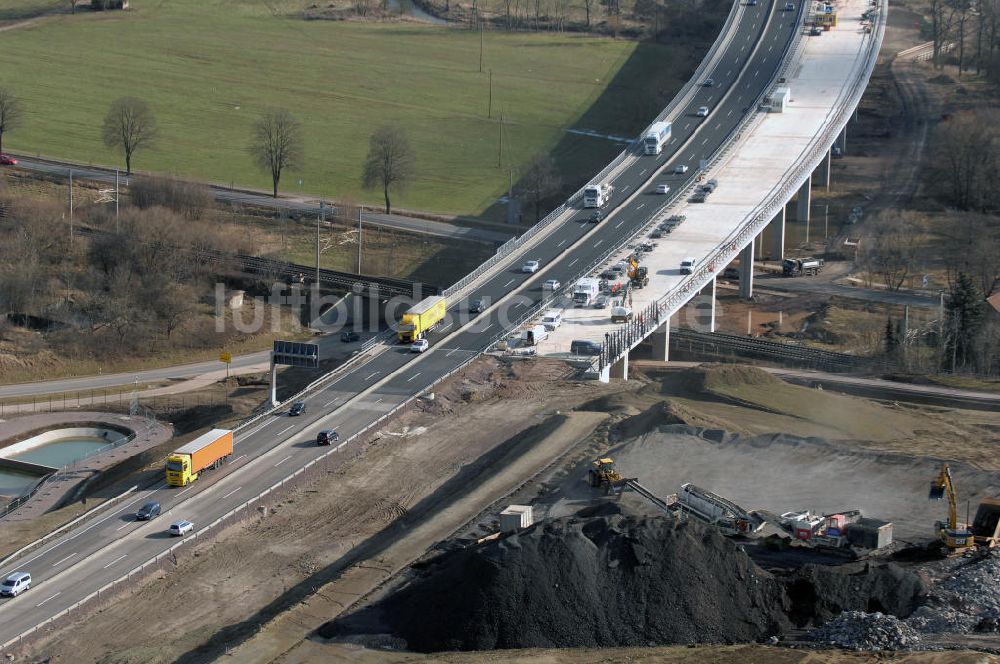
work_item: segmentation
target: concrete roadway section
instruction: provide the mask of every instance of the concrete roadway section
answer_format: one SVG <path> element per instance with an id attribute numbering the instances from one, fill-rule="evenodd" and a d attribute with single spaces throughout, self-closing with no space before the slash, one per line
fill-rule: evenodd
<path id="1" fill-rule="evenodd" d="M 544 297 L 540 284 L 551 277 L 567 282 L 584 267 L 599 258 L 607 247 L 625 240 L 646 224 L 663 199 L 641 193 L 622 205 L 629 196 L 644 187 L 652 189 L 657 169 L 696 163 L 716 149 L 740 119 L 747 104 L 758 95 L 780 65 L 780 55 L 795 32 L 797 13 L 782 11 L 783 2 L 766 1 L 747 8 L 736 36 L 712 72 L 716 87 L 702 87 L 674 121 L 675 137 L 662 155 L 638 158 L 616 178 L 615 209 L 597 226 L 587 223 L 590 211 L 581 210 L 521 258 L 540 260 L 544 269 L 535 275 L 512 270 L 497 272 L 469 296 L 497 302 L 514 292 L 519 296 L 495 306 L 453 335 L 464 315 L 465 302 L 453 303 L 449 310 L 450 320 L 430 335 L 431 351 L 417 356 L 401 345 L 390 348 L 308 396 L 305 417 L 274 416 L 237 438 L 235 455 L 227 466 L 183 489 L 158 487 L 143 492 L 87 525 L 0 569 L 0 576 L 21 569 L 32 572 L 34 585 L 30 592 L 0 604 L 0 644 L 14 637 L 60 611 L 167 548 L 174 542 L 164 532 L 170 522 L 182 518 L 204 525 L 251 498 L 325 451 L 313 442 L 318 429 L 336 428 L 344 440 L 483 351 L 492 339 L 504 333 L 517 318 Z M 143 501 L 158 500 L 166 513 L 150 524 L 137 523 L 130 516 Z M 692 167 L 686 176 L 668 176 L 676 191 L 685 185 L 697 169 Z M 704 104 L 713 109 L 707 119 L 694 117 L 695 110 Z M 742 83 L 720 103 L 745 70 L 749 86 Z M 758 41 L 778 48 L 756 49 Z"/>
<path id="2" fill-rule="evenodd" d="M 363 224 L 386 227 L 397 230 L 446 238 L 491 244 L 502 243 L 511 238 L 514 234 L 455 225 L 450 223 L 421 219 L 395 214 L 369 212 L 361 214 Z M 210 185 L 217 201 L 280 210 L 291 211 L 318 216 L 320 212 L 319 202 L 297 197 L 282 197 L 276 199 L 268 195 Z M 18 167 L 67 179 L 70 169 L 75 179 L 85 179 L 114 185 L 116 177 L 115 172 L 104 169 L 18 155 L 12 152 L 18 159 Z M 127 180 L 123 172 L 120 176 L 121 184 Z"/>

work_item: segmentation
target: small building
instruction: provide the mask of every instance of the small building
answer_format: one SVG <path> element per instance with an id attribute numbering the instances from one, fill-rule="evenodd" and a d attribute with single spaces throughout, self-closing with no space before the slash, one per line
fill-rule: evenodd
<path id="1" fill-rule="evenodd" d="M 129 0 L 91 0 L 91 8 L 96 11 L 111 10 L 119 9 L 120 10 L 129 8 Z"/>
<path id="2" fill-rule="evenodd" d="M 507 534 L 513 533 L 533 525 L 533 511 L 531 506 L 521 505 L 510 505 L 500 513 L 500 529 L 502 533 Z"/>
<path id="3" fill-rule="evenodd" d="M 790 101 L 790 88 L 786 87 L 780 87 L 776 89 L 771 101 L 771 112 L 775 112 L 779 113 L 783 112 Z"/>
<path id="4" fill-rule="evenodd" d="M 893 523 L 872 518 L 864 517 L 855 522 L 848 524 L 846 528 L 847 541 L 853 546 L 868 549 L 880 549 L 889 545 L 893 542 Z"/>

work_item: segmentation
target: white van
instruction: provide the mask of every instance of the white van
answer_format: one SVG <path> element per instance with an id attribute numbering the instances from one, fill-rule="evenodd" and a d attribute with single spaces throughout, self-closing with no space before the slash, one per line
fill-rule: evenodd
<path id="1" fill-rule="evenodd" d="M 520 337 L 521 341 L 527 346 L 533 346 L 547 338 L 548 332 L 544 325 L 535 325 L 522 331 Z"/>
<path id="2" fill-rule="evenodd" d="M 31 574 L 23 572 L 15 572 L 6 577 L 0 586 L 0 595 L 14 597 L 30 588 L 31 584 Z"/>
<path id="3" fill-rule="evenodd" d="M 554 331 L 560 326 L 562 321 L 561 312 L 555 310 L 551 310 L 544 313 L 542 320 L 542 324 L 546 329 L 548 331 Z"/>
<path id="4" fill-rule="evenodd" d="M 694 271 L 697 262 L 696 258 L 689 256 L 682 260 L 680 267 L 680 274 L 692 274 Z"/>

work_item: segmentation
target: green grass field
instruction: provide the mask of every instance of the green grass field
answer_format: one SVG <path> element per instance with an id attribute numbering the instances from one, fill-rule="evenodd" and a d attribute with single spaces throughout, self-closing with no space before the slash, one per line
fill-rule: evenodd
<path id="1" fill-rule="evenodd" d="M 499 108 L 505 109 L 504 164 L 516 166 L 535 153 L 552 151 L 583 156 L 614 154 L 620 148 L 601 139 L 568 137 L 564 131 L 583 119 L 587 128 L 615 133 L 634 128 L 634 118 L 620 119 L 621 104 L 601 103 L 620 70 L 641 49 L 645 63 L 668 48 L 569 34 L 486 34 L 484 73 L 479 73 L 479 33 L 407 23 L 302 21 L 291 14 L 271 15 L 266 3 L 253 0 L 171 0 L 157 3 L 135 0 L 131 11 L 51 16 L 30 26 L 0 33 L 4 61 L 0 82 L 23 98 L 30 117 L 24 127 L 5 136 L 5 146 L 15 151 L 114 166 L 124 162 L 100 143 L 100 126 L 109 104 L 122 94 L 144 98 L 154 110 L 161 130 L 158 143 L 135 157 L 138 170 L 169 172 L 222 183 L 269 188 L 269 179 L 255 170 L 246 152 L 253 122 L 265 107 L 288 107 L 304 126 L 306 167 L 283 178 L 281 191 L 380 202 L 378 193 L 361 191 L 359 177 L 369 134 L 381 124 L 399 124 L 409 133 L 418 161 L 418 175 L 405 193 L 394 198 L 393 206 L 459 214 L 482 214 L 506 189 L 506 171 L 497 168 Z M 487 119 L 490 68 L 493 72 L 494 119 Z"/>

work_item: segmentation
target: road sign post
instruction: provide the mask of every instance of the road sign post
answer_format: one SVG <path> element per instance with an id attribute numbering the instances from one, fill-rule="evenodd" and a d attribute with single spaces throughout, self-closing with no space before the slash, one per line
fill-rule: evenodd
<path id="1" fill-rule="evenodd" d="M 229 374 L 229 367 L 232 360 L 231 353 L 227 352 L 222 352 L 219 357 L 220 361 L 226 364 L 227 374 L 226 378 L 228 382 Z"/>
<path id="2" fill-rule="evenodd" d="M 271 356 L 270 399 L 271 406 L 276 406 L 278 402 L 276 392 L 277 366 L 281 365 L 317 369 L 319 368 L 318 353 L 318 344 L 276 340 L 274 342 Z"/>

